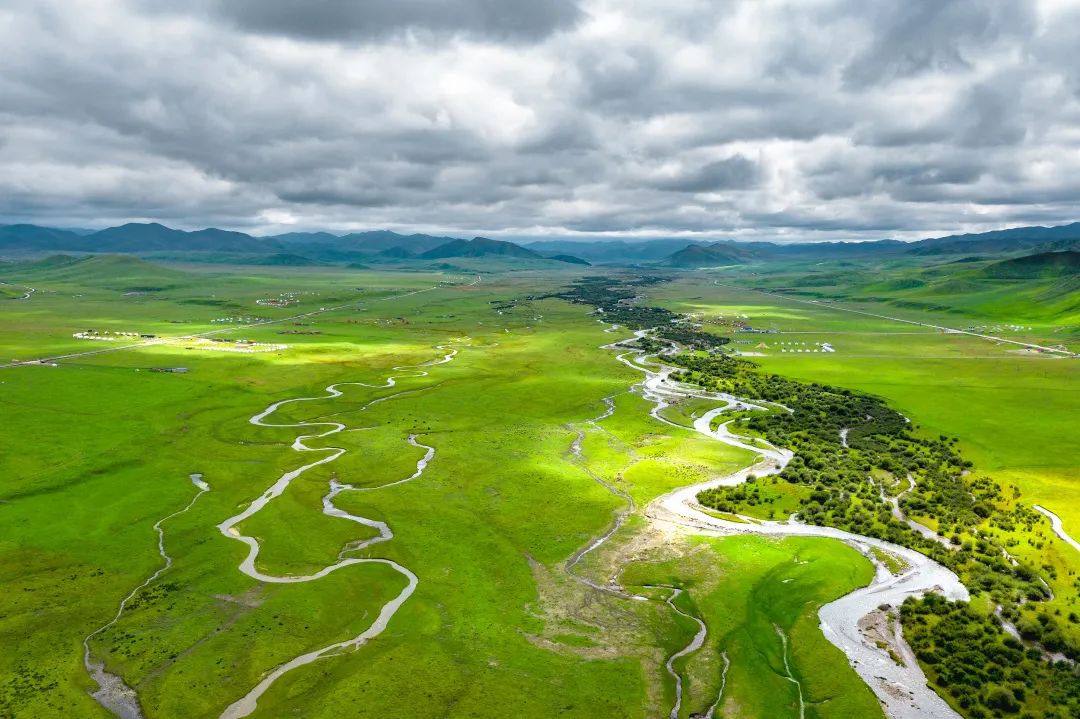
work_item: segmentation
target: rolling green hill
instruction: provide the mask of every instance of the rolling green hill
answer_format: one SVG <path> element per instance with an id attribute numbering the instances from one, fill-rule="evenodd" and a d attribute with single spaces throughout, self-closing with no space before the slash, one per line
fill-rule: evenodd
<path id="1" fill-rule="evenodd" d="M 530 259 L 545 259 L 541 255 L 533 251 L 510 242 L 496 240 L 480 237 L 476 237 L 469 241 L 457 239 L 418 255 L 420 259 L 439 259 L 463 257 L 480 257 L 489 255 Z"/>
<path id="2" fill-rule="evenodd" d="M 0 227 L 0 250 L 41 251 L 48 251 L 57 249 L 88 250 L 92 245 L 82 237 L 70 231 L 27 224 L 14 224 Z"/>
<path id="3" fill-rule="evenodd" d="M 984 268 L 983 274 L 988 277 L 999 279 L 1037 279 L 1080 275 L 1080 251 L 1064 251 L 1040 253 L 994 263 Z"/>
<path id="4" fill-rule="evenodd" d="M 14 266 L 10 276 L 36 281 L 49 282 L 75 282 L 93 286 L 116 289 L 128 289 L 130 284 L 136 282 L 141 286 L 167 286 L 191 277 L 187 273 L 155 264 L 130 255 L 99 255 L 76 258 L 61 255 L 47 258 L 41 261 Z"/>
<path id="5" fill-rule="evenodd" d="M 188 232 L 167 227 L 157 223 L 130 223 L 121 226 L 106 229 L 84 238 L 94 251 L 113 252 L 186 251 L 247 252 L 272 252 L 281 248 L 280 244 L 272 240 L 253 237 L 244 233 L 211 228 Z"/>
<path id="6" fill-rule="evenodd" d="M 691 244 L 669 256 L 662 264 L 674 267 L 688 268 L 722 266 L 743 264 L 746 260 L 745 256 L 733 248 L 724 247 L 695 245 Z"/>

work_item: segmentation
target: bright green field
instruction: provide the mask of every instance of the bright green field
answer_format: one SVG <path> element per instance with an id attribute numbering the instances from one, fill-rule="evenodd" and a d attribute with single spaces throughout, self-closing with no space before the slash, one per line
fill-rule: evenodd
<path id="1" fill-rule="evenodd" d="M 115 344 L 75 339 L 71 334 L 89 329 L 173 336 L 224 330 L 219 336 L 290 345 L 284 350 L 252 355 L 185 348 L 184 341 L 0 369 L 0 640 L 0 717 L 108 717 L 86 693 L 94 687 L 82 665 L 82 638 L 111 619 L 122 597 L 160 566 L 152 524 L 187 505 L 196 491 L 187 476 L 199 472 L 211 488 L 190 511 L 164 523 L 165 548 L 175 561 L 91 647 L 136 690 L 148 717 L 215 717 L 272 668 L 292 657 L 358 635 L 405 582 L 383 565 L 352 566 L 310 583 L 263 585 L 236 570 L 247 549 L 215 529 L 288 471 L 314 459 L 289 449 L 301 429 L 253 427 L 247 419 L 280 398 L 320 395 L 333 382 L 382 383 L 395 366 L 428 362 L 444 355 L 434 345 L 455 343 L 458 357 L 387 389 L 347 386 L 343 397 L 288 405 L 272 421 L 340 421 L 355 430 L 308 443 L 348 449 L 340 460 L 301 475 L 286 492 L 240 528 L 262 543 L 258 569 L 280 575 L 310 573 L 335 562 L 344 544 L 372 536 L 364 527 L 320 513 L 329 479 L 372 487 L 409 476 L 423 452 L 405 443 L 411 433 L 437 452 L 420 479 L 383 490 L 339 495 L 339 508 L 389 523 L 396 536 L 357 555 L 393 559 L 417 573 L 419 586 L 382 635 L 355 652 L 324 659 L 284 675 L 259 702 L 257 717 L 589 717 L 666 716 L 675 695 L 663 661 L 687 642 L 686 626 L 665 604 L 615 599 L 582 586 L 564 571 L 566 559 L 605 531 L 624 504 L 594 480 L 599 475 L 632 495 L 640 507 L 663 491 L 741 467 L 747 456 L 647 417 L 648 403 L 626 392 L 641 376 L 598 347 L 614 339 L 580 307 L 549 299 L 498 311 L 491 304 L 561 287 L 574 272 L 466 275 L 275 268 L 155 267 L 104 257 L 89 269 L 46 268 L 4 279 L 38 288 L 30 300 L 0 300 L 0 358 L 24 360 L 108 349 Z M 795 716 L 778 673 L 776 623 L 791 639 L 791 663 L 822 717 L 871 717 L 877 704 L 816 627 L 816 607 L 868 581 L 869 564 L 841 544 L 735 539 L 666 546 L 621 569 L 635 581 L 684 582 L 687 602 L 709 622 L 715 642 L 686 661 L 688 692 L 682 716 L 707 706 L 719 680 L 718 650 L 733 657 L 723 707 L 732 716 Z M 587 428 L 581 460 L 568 455 L 577 426 L 600 413 L 608 395 L 616 395 L 617 411 L 598 428 Z M 283 321 L 257 328 L 212 321 L 248 316 Z M 612 543 L 636 541 L 644 522 L 635 516 Z M 300 303 L 281 309 L 256 303 L 293 292 Z M 599 572 L 612 557 L 604 552 L 579 566 L 585 573 Z M 179 367 L 187 374 L 151 372 L 152 367 Z"/>

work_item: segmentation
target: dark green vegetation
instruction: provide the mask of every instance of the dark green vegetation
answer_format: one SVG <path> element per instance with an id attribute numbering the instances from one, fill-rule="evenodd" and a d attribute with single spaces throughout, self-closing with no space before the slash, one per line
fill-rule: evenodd
<path id="1" fill-rule="evenodd" d="M 633 330 L 656 328 L 653 334 L 663 339 L 676 342 L 689 348 L 712 349 L 727 343 L 729 339 L 696 329 L 688 319 L 663 308 L 648 306 L 634 302 L 640 290 L 664 281 L 665 277 L 648 275 L 627 278 L 624 284 L 613 283 L 612 278 L 603 276 L 587 276 L 577 281 L 569 289 L 548 296 L 575 303 L 592 306 L 603 321 Z"/>
<path id="2" fill-rule="evenodd" d="M 979 617 L 973 636 L 992 626 L 993 643 L 1010 641 L 999 625 L 1002 619 L 1017 627 L 1026 649 L 1045 671 L 1033 672 L 1034 687 L 1022 700 L 1030 715 L 1064 716 L 1053 699 L 1061 675 L 1076 680 L 1074 669 L 1050 668 L 1050 662 L 1037 659 L 1040 647 L 1051 652 L 1074 652 L 1080 637 L 1076 578 L 1080 563 L 1074 549 L 1053 537 L 1045 521 L 1030 512 L 1033 502 L 1050 506 L 1062 515 L 1066 528 L 1077 526 L 1075 457 L 1080 448 L 1069 428 L 1079 406 L 1074 362 L 1000 343 L 905 325 L 879 315 L 961 327 L 1047 345 L 1061 342 L 1076 350 L 1075 291 L 1035 300 L 1053 279 L 989 281 L 984 294 L 972 297 L 956 289 L 934 290 L 949 313 L 941 317 L 897 299 L 914 290 L 894 289 L 872 301 L 862 285 L 912 287 L 912 276 L 933 274 L 938 282 L 978 274 L 991 261 L 983 259 L 929 269 L 897 268 L 841 272 L 827 264 L 813 270 L 777 267 L 774 274 L 724 276 L 723 287 L 688 278 L 660 289 L 666 306 L 694 312 L 723 332 L 732 318 L 778 333 L 749 340 L 764 347 L 753 360 L 762 370 L 721 357 L 717 373 L 731 378 L 749 373 L 780 377 L 749 382 L 799 399 L 785 387 L 792 378 L 814 391 L 806 400 L 811 411 L 829 405 L 829 415 L 818 415 L 795 440 L 817 458 L 817 466 L 803 465 L 795 483 L 770 478 L 757 480 L 739 491 L 719 492 L 715 497 L 748 514 L 781 518 L 792 512 L 828 508 L 827 521 L 859 522 L 863 532 L 881 531 L 897 523 L 879 497 L 898 498 L 908 517 L 942 533 L 937 540 L 949 546 L 919 548 L 947 564 L 965 563 L 975 574 L 964 579 L 975 596 L 965 617 Z M 845 413 L 835 402 L 854 402 L 853 408 L 870 401 L 874 425 L 898 406 L 915 423 L 904 427 L 916 442 L 910 449 L 890 438 L 887 444 L 901 450 L 893 468 L 923 463 L 936 453 L 945 467 L 955 467 L 948 454 L 975 465 L 972 475 L 935 477 L 922 493 L 905 493 L 907 477 L 882 470 L 864 471 L 859 465 L 847 481 L 853 489 L 837 494 L 815 476 L 844 482 L 845 456 L 864 453 L 856 423 L 848 421 L 850 450 L 843 450 L 833 412 Z M 822 338 L 837 345 L 836 354 L 783 354 L 780 348 Z M 756 430 L 790 434 L 795 422 L 775 415 Z M 992 587 L 1002 583 L 1022 604 L 1002 602 L 1000 618 Z M 784 295 L 737 289 L 734 283 L 786 287 Z M 846 299 L 840 304 L 806 302 L 802 297 L 819 297 L 823 291 Z M 994 660 L 990 653 L 967 654 L 964 661 L 989 667 Z M 929 541 L 898 526 L 893 540 Z M 995 713 L 977 698 L 967 700 L 974 710 Z M 957 524 L 973 527 L 970 534 L 956 531 Z M 1023 318 L 1030 327 L 1012 329 Z M 749 425 L 737 430 L 755 434 Z"/>
<path id="3" fill-rule="evenodd" d="M 1061 251 L 1035 254 L 993 263 L 983 269 L 983 274 L 988 277 L 999 279 L 1037 279 L 1051 277 L 1071 277 L 1075 279 L 1080 273 L 1080 251 Z"/>
<path id="4" fill-rule="evenodd" d="M 799 518 L 807 523 L 832 526 L 913 548 L 955 571 L 976 598 L 983 597 L 1009 621 L 1027 623 L 1039 618 L 1041 647 L 1074 659 L 1080 658 L 1080 643 L 1062 633 L 1062 622 L 1045 607 L 1051 593 L 1039 569 L 1009 555 L 1016 533 L 1030 535 L 1040 519 L 1035 512 L 1017 501 L 1022 495 L 1015 487 L 1007 501 L 1004 489 L 990 477 L 966 473 L 971 463 L 962 459 L 950 438 L 930 438 L 911 431 L 901 415 L 869 395 L 812 383 L 800 382 L 760 371 L 752 363 L 727 357 L 684 354 L 670 360 L 686 369 L 679 379 L 746 398 L 778 402 L 793 411 L 753 415 L 738 424 L 781 447 L 792 449 L 796 454 L 783 472 L 736 488 L 723 487 L 701 493 L 699 501 L 720 511 L 761 515 L 789 494 L 784 483 L 797 487 Z M 1018 702 L 1027 709 L 1048 708 L 1048 689 L 1044 685 Z M 904 515 L 936 525 L 936 538 L 925 536 L 903 520 Z M 900 516 L 892 512 L 887 499 L 899 495 Z M 995 626 L 998 643 L 1008 638 L 998 622 Z M 929 663 L 935 655 L 923 652 L 919 659 Z M 1080 675 L 1071 669 L 1072 682 L 1080 682 Z M 919 611 L 919 601 L 912 600 L 912 611 Z M 840 432 L 847 428 L 845 448 Z"/>
<path id="5" fill-rule="evenodd" d="M 583 259 L 572 255 L 562 254 L 556 254 L 552 255 L 548 255 L 546 258 L 563 262 L 585 266 L 590 266 L 591 263 Z"/>
<path id="6" fill-rule="evenodd" d="M 970 717 L 1021 716 L 1063 719 L 1080 716 L 1080 686 L 1075 669 L 1065 662 L 1048 662 L 1017 639 L 1003 634 L 993 616 L 980 615 L 965 603 L 948 601 L 937 595 L 930 595 L 921 601 L 907 600 L 901 607 L 904 635 L 925 666 L 931 683 L 945 693 Z M 1049 615 L 1043 614 L 1034 626 L 1020 629 L 1023 638 L 1032 639 L 1045 636 L 1045 626 L 1051 622 Z M 1032 704 L 1042 705 L 1040 713 L 1025 709 Z"/>
<path id="7" fill-rule="evenodd" d="M 669 324 L 678 318 L 677 314 L 663 308 L 640 305 L 634 302 L 639 290 L 666 281 L 662 276 L 642 276 L 630 278 L 623 284 L 607 276 L 590 275 L 579 279 L 570 288 L 546 296 L 594 308 L 602 320 L 633 330 L 655 327 Z"/>
<path id="8" fill-rule="evenodd" d="M 774 517 L 778 508 L 790 514 L 794 498 L 802 521 L 832 526 L 914 548 L 956 571 L 983 612 L 968 608 L 950 615 L 943 629 L 985 638 L 964 652 L 944 658 L 924 636 L 912 645 L 923 664 L 946 662 L 949 669 L 931 673 L 939 685 L 952 687 L 948 698 L 968 716 L 981 717 L 1021 711 L 1056 718 L 1063 687 L 1076 688 L 1080 680 L 1074 661 L 1080 657 L 1080 643 L 1061 618 L 1061 608 L 1048 603 L 1054 598 L 1045 577 L 1057 578 L 1052 564 L 1038 568 L 1012 556 L 1008 549 L 1034 534 L 1040 516 L 1019 501 L 1023 493 L 1014 486 L 1007 498 L 1001 485 L 989 477 L 969 474 L 972 463 L 959 455 L 955 438 L 919 436 L 902 416 L 875 397 L 845 389 L 797 381 L 761 371 L 753 363 L 721 354 L 683 353 L 669 361 L 686 369 L 676 378 L 711 390 L 780 404 L 790 409 L 736 420 L 739 427 L 797 453 L 782 474 L 752 481 L 741 487 L 722 487 L 699 494 L 699 501 L 722 512 Z M 1023 650 L 1024 668 L 1028 691 L 1008 686 L 991 686 L 983 693 L 970 690 L 984 681 L 1005 681 L 994 668 L 1008 661 L 1008 651 Z M 908 600 L 906 613 L 929 614 L 941 608 L 941 599 Z M 1017 627 L 1024 644 L 1012 638 L 1002 626 L 1003 621 Z M 604 295 L 593 286 L 583 294 L 600 299 Z M 936 532 L 916 523 L 917 519 L 934 526 Z M 1056 666 L 1052 653 L 1068 661 Z"/>

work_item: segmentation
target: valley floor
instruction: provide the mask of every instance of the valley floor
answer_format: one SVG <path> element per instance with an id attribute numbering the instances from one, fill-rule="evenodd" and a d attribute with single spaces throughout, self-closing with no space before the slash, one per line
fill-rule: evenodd
<path id="1" fill-rule="evenodd" d="M 284 268 L 240 271 L 139 268 L 129 279 L 109 280 L 98 274 L 11 278 L 35 289 L 31 300 L 0 302 L 0 473 L 0 644 L 13 649 L 0 656 L 0 717 L 112 716 L 91 694 L 98 688 L 83 660 L 118 679 L 109 697 L 115 713 L 153 717 L 553 717 L 881 717 L 880 701 L 820 628 L 819 609 L 889 573 L 879 559 L 829 537 L 751 535 L 722 517 L 723 532 L 665 531 L 651 514 L 657 499 L 683 487 L 721 481 L 754 464 L 763 447 L 723 442 L 693 426 L 717 401 L 679 395 L 660 418 L 636 359 L 602 347 L 631 335 L 596 321 L 589 307 L 534 297 L 563 288 L 579 271 L 465 275 Z M 923 333 L 899 336 L 886 319 L 836 313 L 723 287 L 697 276 L 651 287 L 649 296 L 680 312 L 742 313 L 792 332 L 825 332 L 836 354 L 781 355 L 769 335 L 755 360 L 772 372 L 874 392 L 928 433 L 955 435 L 978 466 L 1059 516 L 1065 531 L 1080 536 L 1078 448 L 1066 418 L 1080 414 L 1073 361 L 1023 357 L 975 337 Z M 1080 555 L 1047 526 L 1013 551 L 1052 568 L 1050 584 L 1065 615 L 1075 606 Z M 72 334 L 91 329 L 151 334 L 170 340 L 94 354 Z M 207 334 L 285 347 L 253 354 L 188 351 L 184 340 Z M 257 303 L 284 291 L 300 299 L 285 308 Z M 133 286 L 160 288 L 132 296 Z"/>

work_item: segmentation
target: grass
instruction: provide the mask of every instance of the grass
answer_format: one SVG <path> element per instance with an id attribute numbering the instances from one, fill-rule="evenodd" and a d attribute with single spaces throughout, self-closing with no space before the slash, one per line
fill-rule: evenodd
<path id="1" fill-rule="evenodd" d="M 789 637 L 791 674 L 802 683 L 808 717 L 881 717 L 877 700 L 852 671 L 836 671 L 845 664 L 841 653 L 823 638 L 818 628 L 817 607 L 869 582 L 873 574 L 870 564 L 854 550 L 837 541 L 800 538 L 777 540 L 749 535 L 718 539 L 698 539 L 691 554 L 676 560 L 635 564 L 623 574 L 622 582 L 640 586 L 658 584 L 682 587 L 688 598 L 686 610 L 702 618 L 710 629 L 704 647 L 680 667 L 689 677 L 683 716 L 703 715 L 719 694 L 721 654 L 726 652 L 731 662 L 717 716 L 797 716 L 798 694 L 786 676 L 778 627 Z M 685 626 L 684 644 L 697 628 Z"/>
<path id="2" fill-rule="evenodd" d="M 560 361 L 565 336 L 531 334 L 522 321 L 492 320 L 485 291 L 458 290 L 451 298 L 417 295 L 386 305 L 394 314 L 413 318 L 409 325 L 348 324 L 355 311 L 317 320 L 334 342 L 271 356 L 179 355 L 165 348 L 105 354 L 55 367 L 20 367 L 5 376 L 5 425 L 20 429 L 5 436 L 4 566 L 33 557 L 38 571 L 8 577 L 15 605 L 4 607 L 4 635 L 34 637 L 19 643 L 22 658 L 53 690 L 7 701 L 15 714 L 101 714 L 89 698 L 76 647 L 82 636 L 110 615 L 122 594 L 158 565 L 149 524 L 182 505 L 193 491 L 186 475 L 199 470 L 213 489 L 191 514 L 166 525 L 167 545 L 178 561 L 166 577 L 175 590 L 146 598 L 94 647 L 139 690 L 150 716 L 211 716 L 254 683 L 261 672 L 294 655 L 358 633 L 383 601 L 398 590 L 401 577 L 377 566 L 351 568 L 315 583 L 261 588 L 235 571 L 242 549 L 212 528 L 300 459 L 286 446 L 296 431 L 251 427 L 245 418 L 276 398 L 317 393 L 325 384 L 344 379 L 376 382 L 392 365 L 423 362 L 441 354 L 430 346 L 469 333 L 476 344 L 426 378 L 399 380 L 399 389 L 423 390 L 352 417 L 360 402 L 389 392 L 354 387 L 341 401 L 310 402 L 285 414 L 308 419 L 333 414 L 361 426 L 380 424 L 399 428 L 332 438 L 355 450 L 333 466 L 338 475 L 361 484 L 371 475 L 399 478 L 419 451 L 403 443 L 405 434 L 418 430 L 439 452 L 421 483 L 345 499 L 341 506 L 392 522 L 397 538 L 379 551 L 412 567 L 424 581 L 374 651 L 363 652 L 364 683 L 335 682 L 335 702 L 363 701 L 374 714 L 392 716 L 439 704 L 428 687 L 454 687 L 454 704 L 463 708 L 531 696 L 528 714 L 547 715 L 565 709 L 563 698 L 542 690 L 571 676 L 582 716 L 608 704 L 615 713 L 632 707 L 640 690 L 618 662 L 577 662 L 534 647 L 514 628 L 529 624 L 523 610 L 533 593 L 527 555 L 552 563 L 570 554 L 581 540 L 608 520 L 611 501 L 595 484 L 557 459 L 567 437 L 559 422 L 581 411 L 589 397 L 557 391 L 568 381 L 614 388 L 623 370 L 598 351 L 573 364 Z M 261 569 L 296 574 L 331 563 L 343 542 L 364 536 L 354 525 L 316 513 L 327 476 L 312 473 L 244 527 L 263 542 Z M 290 676 L 262 702 L 260 714 L 276 717 L 289 706 L 316 705 L 324 690 L 296 694 L 310 679 Z M 594 346 L 599 330 L 576 309 L 545 307 L 543 313 L 576 327 L 581 346 Z M 349 658 L 321 663 L 314 673 L 347 677 L 358 668 Z M 64 438 L 54 452 L 15 451 L 32 436 Z M 134 371 L 141 367 L 184 363 L 192 370 L 184 376 Z M 393 696 L 384 692 L 404 663 L 411 678 Z M 428 313 L 463 317 L 454 327 L 415 318 Z M 436 647 L 411 662 L 399 661 L 422 646 Z M 4 676 L 21 677 L 26 670 L 8 663 Z M 124 322 L 142 318 L 121 306 Z M 492 433 L 489 417 L 500 417 L 500 432 Z M 480 400 L 484 413 L 461 410 Z M 38 330 L 47 346 L 51 327 Z"/>
<path id="3" fill-rule="evenodd" d="M 260 570 L 300 575 L 333 563 L 343 544 L 370 536 L 367 529 L 319 513 L 330 474 L 360 487 L 409 476 L 421 451 L 404 443 L 411 432 L 438 450 L 424 477 L 406 485 L 339 497 L 339 507 L 390 523 L 396 538 L 366 552 L 404 563 L 420 576 L 420 586 L 381 637 L 361 650 L 287 674 L 261 701 L 256 716 L 282 716 L 302 709 L 308 716 L 492 715 L 508 705 L 520 716 L 629 716 L 664 698 L 664 672 L 655 652 L 677 640 L 664 608 L 638 607 L 633 640 L 622 644 L 576 619 L 565 632 L 538 607 L 537 566 L 554 568 L 606 527 L 621 503 L 564 455 L 573 435 L 567 424 L 600 414 L 602 396 L 617 395 L 617 414 L 588 434 L 586 452 L 595 466 L 626 468 L 619 480 L 641 503 L 673 487 L 739 466 L 740 453 L 649 419 L 642 399 L 624 392 L 640 376 L 597 348 L 612 338 L 580 308 L 549 300 L 496 313 L 489 304 L 562 283 L 561 274 L 514 273 L 467 286 L 461 275 L 348 272 L 331 268 L 154 267 L 123 259 L 97 258 L 75 263 L 54 262 L 16 275 L 40 289 L 32 299 L 3 305 L 0 355 L 24 360 L 100 348 L 70 335 L 89 328 L 173 337 L 203 332 L 290 345 L 286 351 L 246 355 L 186 351 L 172 344 L 65 359 L 57 365 L 3 369 L 0 450 L 0 548 L 6 592 L 0 603 L 0 634 L 13 651 L 0 660 L 0 713 L 18 716 L 105 716 L 88 695 L 79 642 L 111 616 L 121 597 L 159 566 L 151 524 L 188 503 L 194 491 L 187 475 L 199 471 L 212 488 L 190 512 L 165 523 L 165 547 L 176 563 L 159 581 L 137 596 L 118 624 L 94 640 L 93 651 L 137 689 L 148 717 L 215 716 L 276 663 L 362 632 L 380 606 L 403 586 L 401 576 L 380 565 L 352 566 L 316 582 L 261 586 L 236 571 L 244 550 L 214 529 L 286 471 L 309 459 L 288 449 L 297 429 L 252 427 L 246 418 L 279 398 L 319 395 L 333 381 L 380 383 L 393 366 L 422 363 L 442 355 L 433 346 L 464 337 L 459 357 L 421 377 L 402 377 L 393 389 L 347 387 L 341 398 L 286 405 L 273 422 L 333 420 L 378 429 L 343 433 L 308 443 L 349 449 L 339 461 L 300 476 L 285 494 L 240 528 L 261 541 Z M 339 305 L 343 308 L 267 326 L 215 320 L 248 316 L 275 320 Z M 255 303 L 286 291 L 297 293 L 299 304 L 281 309 Z M 188 367 L 186 375 L 149 372 L 150 367 Z M 401 391 L 401 397 L 362 409 L 370 400 Z M 102 262 L 116 270 L 111 279 L 99 279 Z M 278 335 L 298 325 L 315 335 Z M 561 651 L 542 644 L 550 634 Z"/>
<path id="4" fill-rule="evenodd" d="M 63 359 L 55 366 L 0 368 L 0 643 L 13 649 L 0 656 L 0 715 L 26 717 L 108 716 L 86 694 L 91 685 L 81 664 L 81 639 L 110 618 L 121 598 L 159 566 L 152 523 L 186 505 L 195 491 L 187 475 L 199 471 L 212 488 L 190 512 L 165 523 L 165 546 L 176 562 L 92 648 L 138 690 L 148 717 L 215 717 L 266 671 L 291 657 L 358 634 L 405 580 L 382 565 L 353 566 L 309 584 L 261 585 L 236 571 L 245 549 L 215 530 L 287 471 L 314 458 L 289 449 L 298 429 L 254 427 L 247 418 L 281 398 L 320 395 L 331 382 L 381 383 L 393 367 L 441 358 L 435 345 L 458 341 L 461 354 L 422 377 L 401 377 L 394 388 L 345 387 L 343 397 L 285 405 L 272 421 L 340 421 L 355 429 L 308 444 L 348 449 L 339 461 L 304 474 L 281 496 L 240 528 L 261 541 L 260 570 L 301 575 L 333 563 L 344 543 L 370 536 L 367 529 L 320 512 L 329 479 L 370 487 L 410 475 L 422 451 L 405 443 L 410 433 L 437 452 L 421 479 L 377 491 L 339 495 L 340 508 L 389 523 L 396 537 L 361 554 L 398 560 L 421 577 L 419 587 L 376 642 L 285 675 L 262 699 L 255 716 L 505 716 L 625 717 L 666 714 L 674 697 L 663 659 L 686 644 L 694 629 L 660 602 L 626 602 L 586 589 L 563 571 L 565 559 L 606 531 L 625 503 L 596 482 L 595 475 L 632 496 L 639 509 L 659 494 L 744 467 L 753 456 L 648 417 L 649 403 L 627 390 L 642 377 L 598 347 L 615 339 L 581 307 L 554 300 L 501 304 L 556 289 L 585 269 L 532 269 L 475 276 L 460 271 L 400 272 L 314 267 L 156 266 L 114 258 L 3 268 L 2 280 L 38 288 L 30 299 L 0 302 L 0 358 L 25 360 L 104 348 L 71 335 L 89 328 L 176 337 L 203 332 L 289 346 L 265 355 L 196 352 L 170 344 Z M 960 435 L 966 455 L 1078 527 L 1080 516 L 1066 505 L 1078 478 L 1067 460 L 1077 441 L 1062 429 L 1061 417 L 1077 408 L 1068 362 L 1016 357 L 969 338 L 838 334 L 895 329 L 891 323 L 689 281 L 649 288 L 675 308 L 746 313 L 805 331 L 837 332 L 835 356 L 756 358 L 772 370 L 881 393 L 926 429 Z M 578 568 L 591 577 L 622 569 L 623 582 L 685 587 L 679 606 L 710 624 L 710 646 L 683 661 L 688 690 L 683 716 L 706 709 L 718 690 L 722 650 L 732 659 L 722 708 L 729 714 L 781 716 L 792 711 L 792 684 L 783 678 L 777 624 L 789 637 L 792 667 L 807 692 L 809 716 L 876 716 L 878 703 L 817 628 L 816 607 L 870 580 L 870 564 L 854 550 L 830 540 L 704 539 L 650 553 L 623 567 L 611 566 L 625 545 L 646 535 L 640 513 Z M 1044 537 L 1019 549 L 1059 563 L 1055 591 L 1067 598 L 1072 559 Z M 687 424 L 709 407 L 691 401 L 670 410 L 672 420 Z M 778 488 L 767 506 L 784 516 L 797 500 Z M 294 291 L 299 303 L 282 309 L 256 303 Z M 585 421 L 602 413 L 606 396 L 614 396 L 615 413 L 594 427 Z M 581 461 L 567 453 L 578 428 L 585 432 Z M 1030 438 L 1057 443 L 1060 453 L 1041 453 Z M 221 319 L 250 317 L 279 321 L 271 325 Z M 187 374 L 149 372 L 152 367 L 178 367 Z M 1040 405 L 1022 400 L 1042 391 Z"/>

